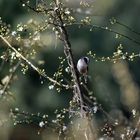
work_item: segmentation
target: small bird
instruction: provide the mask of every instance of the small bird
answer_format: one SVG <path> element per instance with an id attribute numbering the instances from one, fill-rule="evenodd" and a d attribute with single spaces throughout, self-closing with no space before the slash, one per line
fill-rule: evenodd
<path id="1" fill-rule="evenodd" d="M 87 74 L 88 70 L 89 58 L 85 56 L 85 57 L 80 58 L 77 63 L 77 69 L 81 75 L 82 73 L 85 79 L 85 82 L 87 82 Z"/>
<path id="2" fill-rule="evenodd" d="M 89 58 L 87 57 L 83 57 L 79 59 L 77 63 L 77 68 L 79 72 L 79 73 L 83 74 L 87 74 L 88 70 L 88 68 Z"/>

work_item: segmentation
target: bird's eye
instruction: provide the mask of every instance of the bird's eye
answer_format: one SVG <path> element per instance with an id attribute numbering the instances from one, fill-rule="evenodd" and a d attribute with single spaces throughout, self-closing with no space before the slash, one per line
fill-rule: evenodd
<path id="1" fill-rule="evenodd" d="M 84 57 L 84 60 L 87 64 L 89 62 L 89 58 L 88 57 Z"/>

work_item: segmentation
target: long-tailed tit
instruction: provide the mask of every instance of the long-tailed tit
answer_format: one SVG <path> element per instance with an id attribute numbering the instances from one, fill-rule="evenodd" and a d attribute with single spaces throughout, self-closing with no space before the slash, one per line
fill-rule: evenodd
<path id="1" fill-rule="evenodd" d="M 87 57 L 83 57 L 79 59 L 77 63 L 77 69 L 79 72 L 79 73 L 83 74 L 83 75 L 85 78 L 85 82 L 87 82 L 87 74 L 88 70 L 89 58 Z"/>

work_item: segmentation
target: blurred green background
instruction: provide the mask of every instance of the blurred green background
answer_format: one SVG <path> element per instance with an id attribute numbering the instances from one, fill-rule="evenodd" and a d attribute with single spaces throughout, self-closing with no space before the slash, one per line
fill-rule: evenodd
<path id="1" fill-rule="evenodd" d="M 42 140 L 53 139 L 49 134 L 46 139 L 46 134 L 38 135 L 37 132 L 39 128 L 38 124 L 33 124 L 29 125 L 23 124 L 15 126 L 11 126 L 11 122 L 7 121 L 10 108 L 17 108 L 32 113 L 48 114 L 52 119 L 54 116 L 54 111 L 57 109 L 65 108 L 69 106 L 69 102 L 73 96 L 67 91 L 61 91 L 59 94 L 55 89 L 49 90 L 47 81 L 39 76 L 34 70 L 29 69 L 29 70 L 24 76 L 20 70 L 18 70 L 18 81 L 12 84 L 10 91 L 11 90 L 16 100 L 10 100 L 6 101 L 1 100 L 0 105 L 0 125 L 0 140 Z M 92 90 L 94 95 L 107 112 L 117 118 L 119 115 L 129 121 L 131 120 L 131 115 L 133 108 L 140 112 L 139 102 L 140 102 L 139 98 L 140 74 L 139 70 L 140 66 L 140 59 L 136 58 L 133 62 L 129 61 L 119 62 L 115 64 L 111 62 L 97 62 L 93 59 L 91 59 L 89 67 L 90 85 L 89 89 Z M 115 38 L 115 34 L 105 31 L 97 29 L 92 32 L 90 32 L 88 28 L 84 27 L 80 29 L 75 26 L 68 27 L 68 30 L 70 39 L 75 60 L 76 61 L 82 56 L 87 54 L 88 51 L 94 51 L 99 56 L 111 56 L 119 44 L 123 44 L 125 52 L 135 52 L 139 53 L 140 47 L 131 41 L 123 38 L 117 39 Z M 139 14 L 140 4 L 140 0 L 129 0 L 131 1 L 123 0 L 98 0 L 94 1 L 89 1 L 93 3 L 93 9 L 91 9 L 92 19 L 92 23 L 105 26 L 111 26 L 109 20 L 110 18 L 114 17 L 123 23 L 131 27 L 135 30 L 140 32 L 139 26 L 140 22 Z M 26 22 L 31 18 L 38 18 L 38 15 L 31 11 L 28 12 L 27 8 L 22 7 L 20 2 L 17 0 L 0 0 L 0 16 L 4 22 L 11 25 L 12 30 L 15 29 L 17 24 L 21 22 Z M 37 59 L 41 59 L 45 61 L 45 66 L 44 68 L 50 76 L 56 71 L 59 65 L 58 56 L 64 56 L 62 44 L 58 41 L 57 43 L 57 47 L 55 47 L 54 38 L 49 34 L 50 39 L 47 39 L 45 49 L 42 49 L 37 55 Z M 139 36 L 118 25 L 116 25 L 111 27 L 117 31 L 139 40 Z M 68 6 L 79 10 L 79 0 L 67 0 Z M 0 78 L 2 79 L 6 74 L 8 65 L 5 63 L 3 70 L 0 71 Z M 98 121 L 102 123 L 102 114 L 98 113 L 94 115 L 98 127 Z M 86 10 L 84 9 L 84 13 L 76 13 L 77 19 L 86 16 Z M 44 84 L 40 83 L 44 80 Z"/>

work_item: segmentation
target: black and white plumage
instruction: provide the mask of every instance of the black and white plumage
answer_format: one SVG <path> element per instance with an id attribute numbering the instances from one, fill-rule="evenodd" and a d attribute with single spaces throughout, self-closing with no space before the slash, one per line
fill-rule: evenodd
<path id="1" fill-rule="evenodd" d="M 84 75 L 87 75 L 88 69 L 89 58 L 87 57 L 83 57 L 79 59 L 77 63 L 77 69 L 79 72 L 80 73 Z"/>

